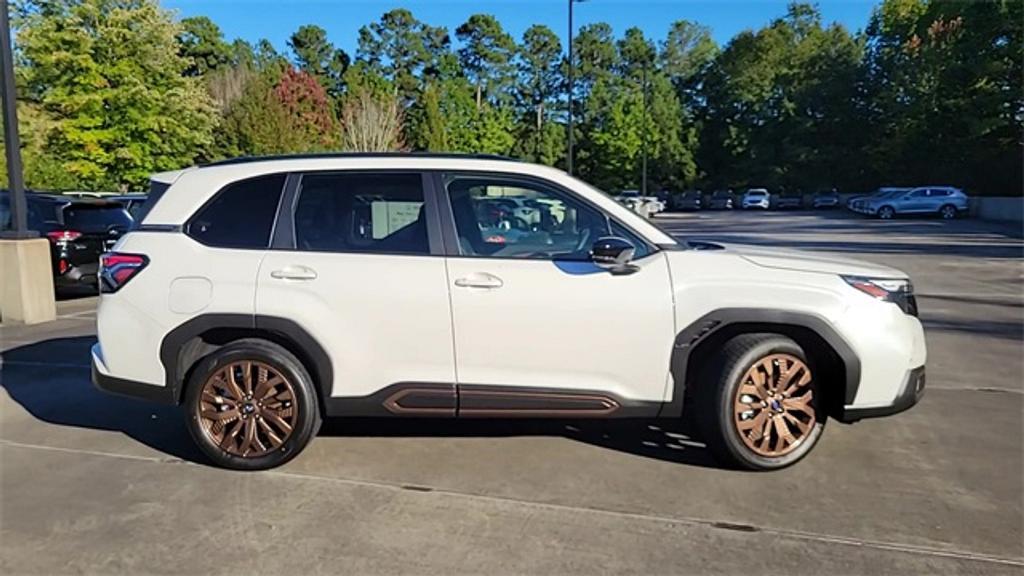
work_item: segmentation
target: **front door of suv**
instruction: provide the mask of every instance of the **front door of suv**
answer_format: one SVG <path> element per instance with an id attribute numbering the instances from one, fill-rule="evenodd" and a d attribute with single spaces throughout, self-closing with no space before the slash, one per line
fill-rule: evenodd
<path id="1" fill-rule="evenodd" d="M 930 202 L 929 199 L 929 190 L 924 188 L 920 188 L 912 191 L 905 195 L 900 202 L 897 211 L 901 213 L 917 213 L 929 211 Z"/>
<path id="2" fill-rule="evenodd" d="M 568 191 L 530 177 L 448 173 L 436 181 L 449 200 L 451 221 L 447 225 L 448 283 L 452 299 L 460 416 L 570 412 L 575 402 L 587 412 L 587 392 L 611 394 L 613 398 L 646 402 L 655 407 L 664 399 L 674 334 L 671 284 L 666 258 L 605 214 Z M 606 235 L 624 236 L 636 245 L 635 273 L 614 275 L 589 261 L 589 251 L 594 240 Z M 580 395 L 566 399 L 565 393 L 575 391 Z M 597 406 L 594 415 L 605 412 Z"/>
<path id="3" fill-rule="evenodd" d="M 454 364 L 449 297 L 434 200 L 422 174 L 411 172 L 335 172 L 294 175 L 287 191 L 273 246 L 260 266 L 256 302 L 257 315 L 289 319 L 298 324 L 316 340 L 331 359 L 334 382 L 325 387 L 331 397 L 347 396 L 351 400 L 338 402 L 341 410 L 361 405 L 355 398 L 388 393 L 383 389 L 396 384 L 423 383 L 442 388 L 437 400 L 454 415 Z M 380 408 L 384 397 L 362 403 Z"/>

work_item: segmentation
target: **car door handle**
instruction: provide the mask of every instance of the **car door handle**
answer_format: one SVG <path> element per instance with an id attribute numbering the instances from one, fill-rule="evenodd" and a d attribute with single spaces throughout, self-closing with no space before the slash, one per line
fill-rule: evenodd
<path id="1" fill-rule="evenodd" d="M 279 270 L 275 270 L 270 273 L 271 277 L 276 279 L 299 280 L 312 280 L 317 278 L 317 274 L 315 270 L 304 266 L 292 265 Z"/>
<path id="2" fill-rule="evenodd" d="M 503 286 L 503 281 L 499 278 L 490 274 L 477 272 L 461 278 L 456 279 L 454 283 L 457 287 L 472 288 L 495 289 L 499 288 Z"/>

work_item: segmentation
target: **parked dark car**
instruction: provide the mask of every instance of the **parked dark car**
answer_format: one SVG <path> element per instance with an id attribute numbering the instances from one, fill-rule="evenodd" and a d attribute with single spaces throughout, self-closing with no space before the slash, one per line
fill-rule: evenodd
<path id="1" fill-rule="evenodd" d="M 731 191 L 721 190 L 717 190 L 707 199 L 705 207 L 708 209 L 714 209 L 718 210 L 727 209 L 734 209 L 736 202 L 736 197 Z"/>
<path id="2" fill-rule="evenodd" d="M 704 201 L 702 191 L 694 191 L 690 190 L 678 195 L 673 198 L 673 208 L 677 210 L 690 211 L 702 209 Z"/>
<path id="3" fill-rule="evenodd" d="M 26 193 L 28 229 L 37 231 L 50 242 L 52 267 L 55 287 L 59 289 L 81 286 L 96 287 L 99 256 L 112 246 L 132 225 L 132 220 L 126 209 L 121 203 L 102 199 L 68 197 L 54 194 Z M 3 191 L 0 195 L 0 224 L 7 228 L 11 223 L 9 192 Z"/>
<path id="4" fill-rule="evenodd" d="M 840 202 L 839 193 L 834 190 L 832 191 L 821 192 L 815 195 L 812 201 L 812 207 L 816 209 L 825 208 L 835 208 L 839 206 Z"/>
<path id="5" fill-rule="evenodd" d="M 799 193 L 790 193 L 786 193 L 778 194 L 772 198 L 771 204 L 772 208 L 781 210 L 788 209 L 799 209 L 803 207 L 803 196 Z"/>
<path id="6" fill-rule="evenodd" d="M 125 194 L 114 196 L 106 196 L 104 199 L 118 202 L 122 204 L 134 221 L 138 220 L 143 206 L 148 197 L 146 194 Z"/>

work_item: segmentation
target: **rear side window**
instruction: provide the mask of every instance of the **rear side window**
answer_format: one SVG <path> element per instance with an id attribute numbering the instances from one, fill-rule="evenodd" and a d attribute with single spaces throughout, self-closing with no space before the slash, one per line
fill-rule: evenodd
<path id="1" fill-rule="evenodd" d="M 295 236 L 297 250 L 321 252 L 354 252 L 404 254 L 430 254 L 421 174 L 324 173 L 303 175 L 295 212 Z"/>
<path id="2" fill-rule="evenodd" d="M 260 249 L 269 247 L 270 238 L 285 180 L 285 174 L 276 174 L 236 182 L 225 187 L 191 219 L 188 225 L 188 235 L 205 245 L 228 248 Z"/>

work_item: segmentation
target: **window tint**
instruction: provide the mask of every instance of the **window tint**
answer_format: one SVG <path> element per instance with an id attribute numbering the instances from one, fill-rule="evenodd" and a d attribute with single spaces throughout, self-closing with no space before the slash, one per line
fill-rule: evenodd
<path id="1" fill-rule="evenodd" d="M 396 253 L 403 254 L 430 254 L 421 175 L 417 174 L 380 174 L 360 173 L 336 174 L 310 174 L 303 176 L 295 213 L 295 232 L 297 249 L 307 251 Z"/>
<path id="2" fill-rule="evenodd" d="M 285 178 L 285 174 L 279 174 L 254 178 L 230 184 L 219 192 L 214 199 L 197 213 L 189 223 L 188 234 L 203 244 L 219 247 L 242 248 L 267 248 Z"/>
<path id="3" fill-rule="evenodd" d="M 27 224 L 29 229 L 38 231 L 47 230 L 60 225 L 57 214 L 60 204 L 43 200 L 29 200 L 27 203 Z"/>
<path id="4" fill-rule="evenodd" d="M 576 199 L 536 183 L 501 178 L 455 177 L 448 180 L 447 185 L 462 255 L 532 259 L 588 259 L 591 246 L 598 238 L 612 234 L 625 237 L 637 246 L 637 258 L 647 254 L 646 246 L 623 228 L 612 224 L 604 214 Z"/>
<path id="5" fill-rule="evenodd" d="M 131 227 L 132 221 L 125 209 L 121 206 L 97 206 L 85 204 L 69 204 L 64 209 L 64 221 L 67 228 L 74 230 L 88 232 L 101 231 L 105 232 L 113 228 L 125 230 Z"/>
<path id="6" fill-rule="evenodd" d="M 918 198 L 927 196 L 928 192 L 927 190 L 917 190 L 910 194 L 910 197 Z"/>

